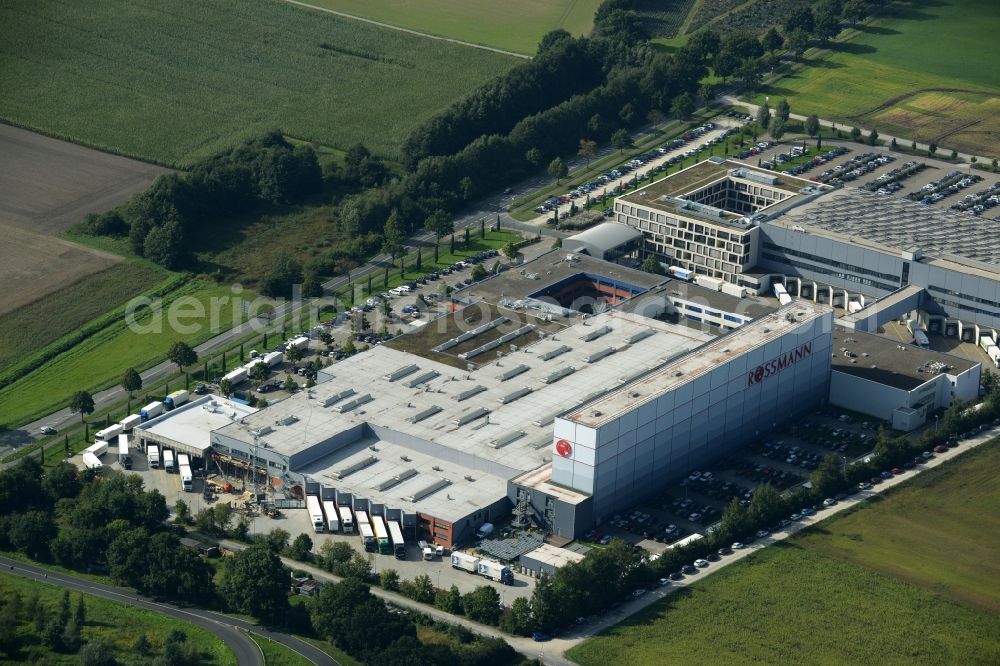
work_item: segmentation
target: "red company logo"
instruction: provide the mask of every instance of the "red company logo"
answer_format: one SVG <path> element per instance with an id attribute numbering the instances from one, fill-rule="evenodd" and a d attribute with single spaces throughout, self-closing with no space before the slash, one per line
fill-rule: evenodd
<path id="1" fill-rule="evenodd" d="M 558 454 L 562 457 L 567 458 L 571 456 L 572 452 L 572 446 L 567 440 L 563 439 L 558 439 L 555 445 L 555 449 Z"/>
<path id="2" fill-rule="evenodd" d="M 792 365 L 811 354 L 811 341 L 791 351 L 757 367 L 748 373 L 747 387 L 760 383 L 765 379 Z"/>

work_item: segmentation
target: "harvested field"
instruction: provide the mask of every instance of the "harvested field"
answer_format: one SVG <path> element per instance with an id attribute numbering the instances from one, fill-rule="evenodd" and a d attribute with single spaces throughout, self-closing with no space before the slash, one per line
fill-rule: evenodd
<path id="1" fill-rule="evenodd" d="M 0 125 L 0 231 L 5 241 L 0 248 L 0 280 L 4 286 L 0 299 L 0 316 L 121 262 L 120 257 L 52 237 L 80 220 L 89 212 L 101 212 L 120 204 L 134 193 L 145 188 L 160 174 L 166 172 L 163 168 L 103 153 L 6 125 Z"/>
<path id="2" fill-rule="evenodd" d="M 133 194 L 145 189 L 159 175 L 168 171 L 161 167 L 97 151 L 14 127 L 0 124 L 0 227 L 12 226 L 42 234 L 55 234 L 79 222 L 88 213 L 105 211 L 124 202 Z"/>
<path id="3" fill-rule="evenodd" d="M 938 142 L 970 154 L 994 156 L 1000 143 L 1000 95 L 993 95 L 971 91 L 965 92 L 927 91 L 908 96 L 888 107 L 859 117 L 863 122 L 885 128 L 888 133 L 901 134 L 923 142 Z"/>
<path id="4" fill-rule="evenodd" d="M 0 249 L 0 284 L 5 285 L 0 295 L 0 315 L 14 310 L 61 288 L 122 261 L 120 257 L 91 249 L 60 239 L 26 231 L 16 227 L 0 224 L 0 232 L 5 237 Z"/>

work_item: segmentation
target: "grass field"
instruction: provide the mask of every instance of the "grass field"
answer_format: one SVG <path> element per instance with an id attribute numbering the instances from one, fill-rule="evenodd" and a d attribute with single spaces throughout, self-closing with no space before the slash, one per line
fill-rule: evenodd
<path id="1" fill-rule="evenodd" d="M 0 426 L 17 426 L 65 406 L 71 393 L 80 389 L 94 391 L 117 383 L 120 374 L 128 367 L 145 368 L 163 359 L 169 346 L 176 340 L 184 340 L 194 345 L 208 339 L 212 334 L 229 329 L 233 324 L 232 305 L 218 309 L 217 328 L 213 331 L 205 319 L 185 319 L 182 324 L 198 323 L 196 331 L 182 332 L 170 326 L 166 314 L 161 318 L 162 325 L 158 327 L 152 314 L 147 310 L 135 320 L 151 332 L 137 332 L 129 328 L 124 320 L 109 326 L 33 372 L 0 390 Z M 232 297 L 231 289 L 194 279 L 163 298 L 163 312 L 167 312 L 171 304 L 183 298 L 201 303 L 207 315 L 212 298 Z M 254 295 L 245 291 L 240 296 L 251 300 Z"/>
<path id="2" fill-rule="evenodd" d="M 111 151 L 180 166 L 214 153 L 250 135 L 275 127 L 297 137 L 342 149 L 361 141 L 377 152 L 391 155 L 409 130 L 473 88 L 518 63 L 514 57 L 420 37 L 271 0 L 257 2 L 177 0 L 168 4 L 112 0 L 95 5 L 41 0 L 11 0 L 0 11 L 0 118 Z"/>
<path id="3" fill-rule="evenodd" d="M 58 339 L 79 329 L 92 320 L 122 305 L 129 299 L 141 293 L 167 275 L 164 270 L 131 262 L 124 262 L 84 278 L 44 297 L 0 316 L 0 372 Z"/>
<path id="4" fill-rule="evenodd" d="M 146 634 L 153 654 L 161 654 L 167 636 L 174 630 L 184 631 L 188 642 L 196 647 L 205 665 L 235 666 L 237 662 L 234 654 L 221 640 L 200 627 L 152 612 L 90 595 L 85 595 L 87 621 L 81 632 L 83 640 L 106 640 L 113 648 L 115 657 L 125 663 L 136 657 L 131 647 L 141 632 Z M 7 597 L 16 590 L 25 601 L 36 590 L 39 594 L 41 602 L 49 607 L 54 613 L 64 592 L 57 587 L 0 573 L 0 596 Z M 79 655 L 60 654 L 29 640 L 34 628 L 22 623 L 17 632 L 27 643 L 12 661 L 52 664 L 80 664 Z M 75 605 L 78 594 L 72 593 L 71 607 Z"/>
<path id="5" fill-rule="evenodd" d="M 912 583 L 956 603 L 988 611 L 1000 617 L 1000 559 L 996 555 L 1000 546 L 1000 488 L 995 471 L 1000 468 L 1000 442 L 989 446 L 967 454 L 959 465 L 947 465 L 943 469 L 920 475 L 900 490 L 864 509 L 830 522 L 801 540 L 801 546 L 828 556 L 847 561 Z"/>
<path id="6" fill-rule="evenodd" d="M 524 54 L 533 55 L 543 35 L 561 27 L 576 36 L 588 34 L 593 26 L 593 16 L 602 0 L 510 0 L 503 2 L 488 0 L 423 0 L 417 3 L 410 0 L 301 0 L 305 3 L 425 33 Z"/>
<path id="7" fill-rule="evenodd" d="M 765 96 L 788 97 L 793 112 L 868 126 L 918 140 L 938 142 L 945 146 L 981 156 L 1000 154 L 1000 121 L 996 113 L 1000 107 L 1000 81 L 996 74 L 996 59 L 985 55 L 996 52 L 995 39 L 1000 29 L 1000 4 L 989 0 L 915 0 L 908 4 L 895 3 L 893 15 L 870 26 L 862 26 L 859 35 L 847 42 L 835 45 L 828 57 L 776 82 L 755 98 L 757 102 Z"/>
<path id="8" fill-rule="evenodd" d="M 995 555 L 1000 544 L 996 518 L 1000 492 L 995 481 L 995 465 L 1000 459 L 1000 440 L 899 488 L 874 505 L 867 505 L 842 518 L 835 517 L 801 535 L 760 551 L 657 603 L 623 623 L 571 650 L 569 656 L 584 666 L 609 663 L 624 664 L 697 663 L 708 653 L 716 663 L 831 663 L 992 664 L 1000 661 L 1000 582 Z"/>
<path id="9" fill-rule="evenodd" d="M 261 649 L 264 656 L 264 662 L 266 666 L 309 666 L 312 662 L 281 644 L 271 640 L 269 638 L 251 633 L 249 636 Z"/>

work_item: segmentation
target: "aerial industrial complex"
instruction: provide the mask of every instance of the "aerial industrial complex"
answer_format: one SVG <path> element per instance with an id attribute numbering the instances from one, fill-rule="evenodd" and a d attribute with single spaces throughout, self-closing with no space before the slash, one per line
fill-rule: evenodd
<path id="1" fill-rule="evenodd" d="M 977 396 L 981 365 L 872 334 L 886 320 L 903 317 L 915 325 L 939 321 L 938 329 L 991 335 L 997 314 L 939 298 L 941 289 L 918 280 L 981 296 L 992 282 L 988 253 L 967 260 L 946 252 L 947 240 L 895 253 L 853 233 L 839 237 L 828 210 L 865 196 L 711 159 L 616 201 L 618 220 L 571 238 L 566 247 L 457 291 L 447 312 L 404 335 L 323 369 L 316 386 L 255 411 L 211 395 L 147 421 L 135 430 L 143 448 L 151 444 L 253 471 L 254 480 L 274 493 L 305 497 L 400 524 L 405 536 L 451 547 L 469 542 L 482 524 L 512 519 L 569 540 L 661 491 L 664 485 L 755 440 L 801 414 L 830 403 L 874 415 L 905 431 L 919 427 L 934 410 Z M 664 277 L 624 265 L 653 252 L 671 270 Z M 853 220 L 859 229 L 893 243 L 891 228 Z M 954 242 L 970 252 L 979 245 L 967 234 Z M 777 299 L 758 296 L 778 284 Z"/>
<path id="2" fill-rule="evenodd" d="M 780 283 L 790 295 L 857 311 L 844 324 L 873 333 L 882 322 L 912 311 L 925 330 L 977 343 L 985 333 L 995 341 L 1000 322 L 1000 245 L 996 241 L 996 222 L 848 187 L 836 188 L 714 157 L 620 198 L 614 203 L 617 221 L 640 230 L 645 236 L 645 251 L 657 254 L 663 262 L 697 275 L 716 277 L 761 293 Z"/>

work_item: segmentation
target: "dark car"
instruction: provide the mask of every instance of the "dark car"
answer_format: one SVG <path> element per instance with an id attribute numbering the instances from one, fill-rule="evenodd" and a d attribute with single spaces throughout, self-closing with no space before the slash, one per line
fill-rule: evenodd
<path id="1" fill-rule="evenodd" d="M 683 577 L 683 573 L 679 572 L 674 572 L 669 575 L 669 579 L 673 581 L 677 581 L 682 579 Z"/>
<path id="2" fill-rule="evenodd" d="M 125 456 L 122 462 L 123 468 L 127 470 L 132 470 L 133 462 L 130 456 Z"/>
<path id="3" fill-rule="evenodd" d="M 537 642 L 544 642 L 550 640 L 550 636 L 543 632 L 537 631 L 532 633 L 532 639 Z"/>

